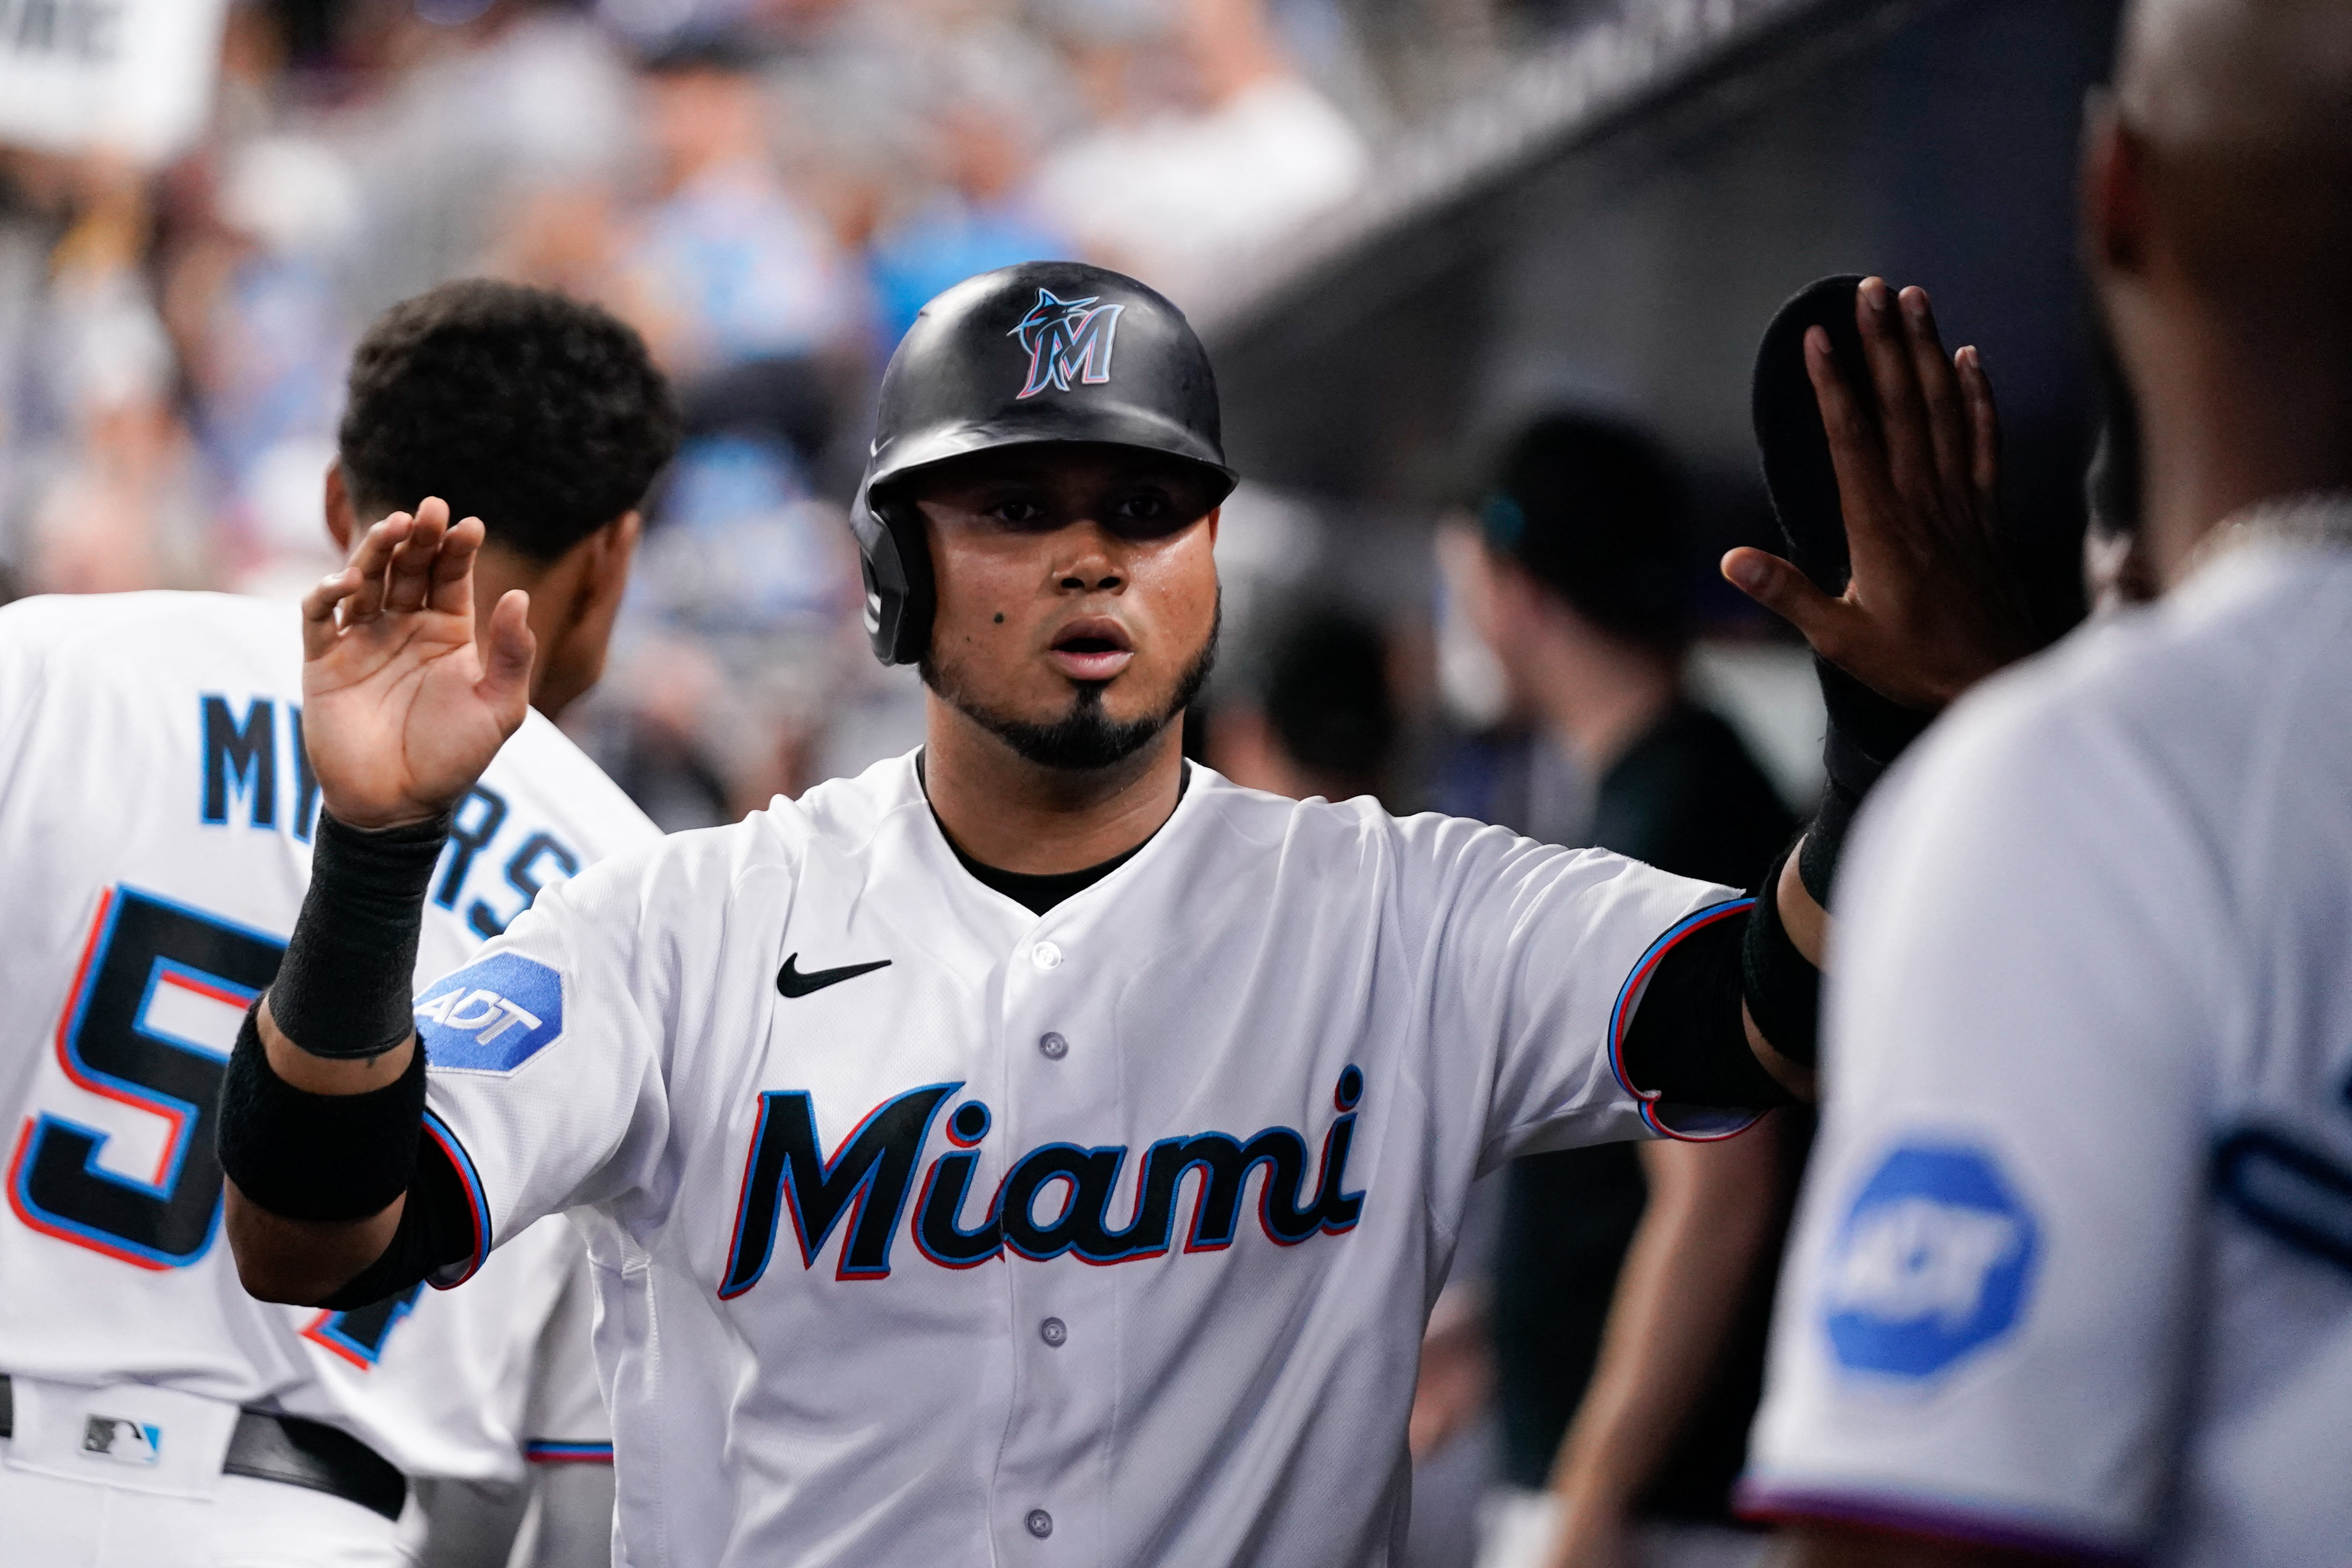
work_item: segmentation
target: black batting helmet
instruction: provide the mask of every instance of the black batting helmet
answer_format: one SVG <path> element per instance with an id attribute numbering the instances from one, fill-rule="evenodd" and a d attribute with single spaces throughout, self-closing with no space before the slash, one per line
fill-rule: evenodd
<path id="1" fill-rule="evenodd" d="M 886 664 L 917 662 L 928 648 L 935 592 L 921 519 L 901 498 L 904 479 L 920 468 L 971 452 L 1019 445 L 1086 442 L 1130 447 L 1184 460 L 1207 472 L 1215 501 L 1229 494 L 1237 478 L 1223 460 L 1217 395 L 1206 353 L 1179 310 L 1153 289 L 1106 268 L 1071 262 L 1029 262 L 968 279 L 930 300 L 899 343 L 882 379 L 875 439 L 852 512 L 866 591 L 865 623 L 877 656 Z"/>

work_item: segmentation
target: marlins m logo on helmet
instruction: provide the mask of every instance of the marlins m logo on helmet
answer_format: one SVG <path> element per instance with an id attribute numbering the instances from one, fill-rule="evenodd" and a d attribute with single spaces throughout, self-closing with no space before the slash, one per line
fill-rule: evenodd
<path id="1" fill-rule="evenodd" d="M 1026 380 L 1016 398 L 1025 400 L 1047 389 L 1068 392 L 1074 380 L 1096 385 L 1109 382 L 1117 321 L 1123 305 L 1098 303 L 1098 295 L 1066 301 L 1040 287 L 1036 302 L 1008 335 L 1015 336 L 1030 356 Z"/>

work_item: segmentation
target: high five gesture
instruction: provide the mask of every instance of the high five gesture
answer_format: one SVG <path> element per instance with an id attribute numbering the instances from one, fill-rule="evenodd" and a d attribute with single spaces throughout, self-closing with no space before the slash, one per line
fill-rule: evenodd
<path id="1" fill-rule="evenodd" d="M 413 514 L 395 512 L 370 528 L 349 566 L 320 582 L 304 599 L 303 736 L 329 814 L 353 827 L 374 829 L 433 819 L 452 808 L 522 721 L 529 700 L 534 650 L 525 593 L 507 592 L 487 621 L 485 646 L 478 646 L 472 574 L 486 532 L 479 518 L 450 525 L 447 504 L 433 497 Z"/>
<path id="2" fill-rule="evenodd" d="M 1804 357 L 1827 436 L 1852 570 L 1841 595 L 1822 591 L 1797 565 L 1759 550 L 1741 547 L 1726 556 L 1723 572 L 1737 586 L 1795 625 L 1820 655 L 1895 703 L 1916 710 L 1937 710 L 1984 676 L 2032 650 L 2038 642 L 2003 548 L 1999 501 L 1999 428 L 1990 384 L 1973 346 L 1946 356 L 1925 289 L 1895 290 L 1874 277 L 1855 290 L 1854 312 L 1868 373 L 1867 385 L 1850 385 L 1840 371 L 1828 331 L 1817 325 L 1805 333 Z"/>

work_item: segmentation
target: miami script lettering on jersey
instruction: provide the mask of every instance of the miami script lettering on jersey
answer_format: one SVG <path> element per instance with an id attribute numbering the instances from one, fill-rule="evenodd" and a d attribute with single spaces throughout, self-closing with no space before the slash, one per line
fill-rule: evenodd
<path id="1" fill-rule="evenodd" d="M 908 1091 L 878 1105 L 826 1157 L 818 1138 L 811 1096 L 804 1091 L 765 1092 L 750 1146 L 720 1298 L 732 1300 L 757 1286 L 770 1264 L 780 1225 L 789 1218 L 805 1269 L 813 1267 L 836 1230 L 844 1230 L 835 1276 L 843 1280 L 879 1279 L 890 1274 L 892 1246 L 913 1195 L 908 1229 L 920 1256 L 937 1266 L 961 1270 L 1012 1253 L 1039 1262 L 1069 1254 L 1097 1266 L 1160 1257 L 1176 1244 L 1181 1188 L 1192 1177 L 1192 1206 L 1181 1245 L 1186 1253 L 1224 1249 L 1235 1239 L 1247 1185 L 1257 1177 L 1256 1219 L 1270 1242 L 1284 1247 L 1353 1229 L 1365 1194 L 1346 1191 L 1346 1166 L 1364 1085 L 1361 1070 L 1351 1065 L 1341 1072 L 1332 1096 L 1336 1116 L 1313 1163 L 1306 1136 L 1288 1127 L 1267 1128 L 1244 1140 L 1217 1131 L 1161 1139 L 1144 1152 L 1119 1225 L 1111 1223 L 1129 1151 L 1126 1146 L 1043 1145 L 1014 1159 L 977 1224 L 965 1224 L 979 1151 L 993 1120 L 984 1103 L 968 1100 L 946 1119 L 947 1149 L 931 1161 L 918 1189 L 913 1179 L 940 1109 L 962 1084 L 935 1084 Z"/>

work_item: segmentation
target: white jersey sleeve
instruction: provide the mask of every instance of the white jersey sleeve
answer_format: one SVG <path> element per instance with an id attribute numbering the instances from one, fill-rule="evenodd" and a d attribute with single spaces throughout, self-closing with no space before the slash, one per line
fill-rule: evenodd
<path id="1" fill-rule="evenodd" d="M 2127 1551 L 2144 1544 L 2167 1495 L 2194 1315 L 2208 1144 L 2206 1053 L 2223 1022 L 2228 904 L 2213 847 L 2124 723 L 2009 687 L 1956 713 L 1864 815 L 1849 856 L 1829 998 L 1824 1112 L 1780 1300 L 1768 1401 L 1753 1439 L 1745 1504 L 1766 1516 L 1846 1519 L 2060 1551 Z"/>
<path id="2" fill-rule="evenodd" d="M 1490 1073 L 1465 1074 L 1433 1082 L 1432 1094 L 1448 1096 L 1473 1083 L 1486 1095 L 1476 1166 L 1482 1173 L 1522 1154 L 1649 1133 L 1701 1138 L 1728 1135 L 1752 1123 L 1753 1115 L 1664 1105 L 1626 1080 L 1622 1054 L 1625 1035 L 1659 959 L 1694 931 L 1744 913 L 1749 901 L 1733 889 L 1676 877 L 1605 850 L 1566 850 L 1463 819 L 1423 815 L 1396 823 L 1401 932 L 1425 944 L 1409 962 L 1429 966 L 1433 1038 L 1492 1046 Z"/>
<path id="3" fill-rule="evenodd" d="M 637 907 L 645 896 L 646 853 L 593 869 L 547 892 L 473 962 L 422 989 L 415 1006 L 417 1026 L 429 1063 L 426 1127 L 459 1170 L 473 1205 L 477 1244 L 469 1259 L 437 1275 L 434 1283 L 446 1287 L 467 1278 L 500 1240 L 541 1217 L 638 1190 L 656 1172 L 666 1131 L 664 1000 L 672 991 L 678 966 L 664 963 L 660 936 L 641 942 Z"/>
<path id="4" fill-rule="evenodd" d="M 356 1312 L 294 1312 L 318 1384 L 384 1451 L 401 1455 L 410 1473 L 479 1482 L 518 1481 L 535 1442 L 554 1441 L 563 1458 L 610 1459 L 586 1320 L 567 1306 L 585 1265 L 585 1249 L 572 1226 L 551 1217 L 532 1227 L 464 1291 L 440 1295 L 415 1289 Z M 416 972 L 433 977 L 462 965 L 529 900 L 551 898 L 573 871 L 615 853 L 660 842 L 660 832 L 553 724 L 533 710 L 469 794 L 428 896 Z M 512 1035 L 527 1023 L 492 1007 L 493 1022 Z M 560 1417 L 552 1433 L 538 1431 L 538 1411 Z"/>

